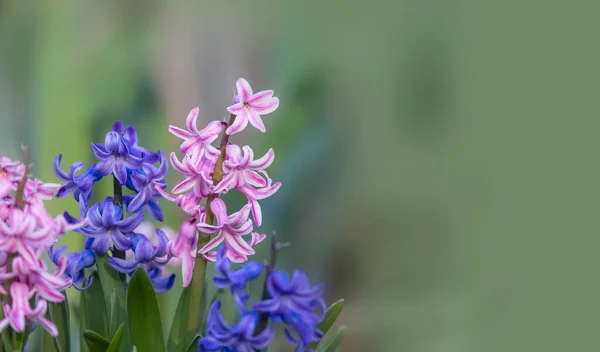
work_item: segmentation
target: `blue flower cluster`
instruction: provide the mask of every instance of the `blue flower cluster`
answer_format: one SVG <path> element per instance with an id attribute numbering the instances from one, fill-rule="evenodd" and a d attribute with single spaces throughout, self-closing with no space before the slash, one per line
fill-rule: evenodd
<path id="1" fill-rule="evenodd" d="M 326 309 L 325 303 L 322 296 L 324 288 L 322 284 L 311 286 L 305 273 L 299 270 L 295 271 L 291 279 L 287 273 L 280 271 L 274 270 L 256 262 L 248 262 L 239 269 L 234 270 L 230 268 L 230 262 L 224 255 L 224 247 L 218 250 L 216 265 L 218 271 L 213 280 L 214 285 L 220 288 L 229 289 L 233 296 L 241 315 L 239 321 L 231 326 L 225 322 L 220 312 L 221 301 L 216 301 L 209 311 L 206 336 L 200 339 L 198 348 L 199 352 L 222 352 L 245 351 L 250 352 L 266 348 L 273 340 L 275 333 L 273 323 L 281 323 L 285 325 L 284 333 L 291 344 L 297 347 L 297 351 L 304 351 L 310 343 L 320 340 L 323 334 L 318 328 L 318 324 L 323 320 Z M 248 307 L 249 296 L 247 292 L 248 282 L 259 277 L 263 270 L 267 270 L 266 286 L 268 294 L 267 298 Z M 267 318 L 268 322 L 263 330 L 258 332 L 261 318 Z"/>
<path id="2" fill-rule="evenodd" d="M 130 251 L 130 258 L 109 257 L 109 264 L 121 273 L 131 274 L 139 267 L 144 267 L 158 292 L 170 289 L 174 282 L 175 274 L 164 276 L 163 269 L 169 258 L 166 251 L 167 237 L 161 230 L 157 229 L 158 243 L 154 244 L 144 235 L 133 232 L 143 220 L 145 209 L 156 220 L 162 222 L 164 218 L 163 210 L 157 200 L 162 197 L 156 188 L 165 189 L 167 185 L 165 178 L 168 168 L 167 159 L 162 151 L 153 152 L 138 145 L 138 138 L 136 130 L 133 126 L 126 126 L 119 120 L 106 135 L 104 143 L 100 144 L 91 143 L 91 149 L 98 161 L 84 170 L 85 164 L 79 161 L 72 164 L 67 173 L 59 167 L 63 155 L 58 154 L 54 160 L 54 172 L 64 184 L 57 192 L 57 197 L 62 198 L 72 195 L 79 205 L 80 220 L 65 212 L 65 219 L 71 224 L 85 222 L 76 231 L 87 236 L 83 252 L 66 254 L 67 268 L 64 275 L 70 277 L 79 289 L 89 288 L 90 282 L 82 286 L 85 276 L 84 269 L 96 264 L 94 253 L 104 254 L 112 249 L 113 253 Z M 93 186 L 104 177 L 113 175 L 115 193 L 113 197 L 106 197 L 101 201 L 90 206 Z M 54 262 L 58 263 L 65 248 L 51 248 L 49 254 Z M 132 194 L 123 194 L 123 188 L 130 190 Z M 130 214 L 126 218 L 125 211 Z"/>

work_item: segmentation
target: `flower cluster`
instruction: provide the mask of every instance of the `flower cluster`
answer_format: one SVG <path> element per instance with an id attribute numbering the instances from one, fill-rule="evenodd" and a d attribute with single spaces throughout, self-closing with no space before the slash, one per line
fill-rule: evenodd
<path id="1" fill-rule="evenodd" d="M 60 168 L 61 154 L 54 159 L 54 170 L 58 178 L 65 183 L 57 192 L 57 197 L 64 197 L 72 194 L 79 205 L 82 221 L 65 212 L 65 217 L 70 224 L 82 224 L 76 231 L 86 235 L 85 249 L 79 253 L 70 253 L 64 256 L 67 263 L 64 275 L 71 278 L 76 288 L 85 288 L 91 283 L 81 287 L 85 276 L 84 269 L 93 265 L 95 261 L 94 253 L 105 254 L 111 249 L 114 255 L 108 258 L 109 264 L 120 273 L 131 274 L 140 266 L 146 270 L 157 291 L 166 291 L 172 287 L 175 275 L 165 275 L 164 267 L 170 258 L 166 251 L 167 237 L 160 229 L 156 229 L 157 241 L 153 241 L 144 234 L 136 230 L 143 220 L 145 209 L 156 220 L 162 222 L 164 218 L 162 209 L 158 201 L 167 184 L 165 178 L 168 168 L 168 163 L 165 156 L 161 151 L 153 152 L 138 145 L 138 138 L 136 130 L 133 126 L 125 126 L 119 120 L 106 135 L 103 144 L 91 143 L 91 149 L 98 161 L 79 174 L 76 174 L 85 167 L 83 162 L 75 162 L 66 173 Z M 94 183 L 107 176 L 113 176 L 115 194 L 90 205 Z M 60 261 L 65 248 L 61 247 L 51 251 L 50 256 L 54 262 Z M 132 194 L 123 194 L 124 189 L 130 190 Z"/>
<path id="2" fill-rule="evenodd" d="M 233 99 L 233 105 L 227 108 L 231 115 L 229 123 L 221 121 L 212 121 L 204 129 L 198 129 L 197 124 L 199 109 L 195 108 L 188 115 L 186 121 L 187 130 L 172 126 L 168 127 L 170 132 L 183 140 L 179 149 L 185 154 L 180 161 L 174 152 L 169 156 L 173 168 L 183 175 L 184 179 L 171 190 L 174 195 L 167 194 L 161 187 L 155 187 L 165 198 L 176 203 L 191 218 L 181 225 L 178 238 L 168 243 L 167 248 L 168 254 L 181 260 L 184 286 L 188 285 L 191 279 L 196 253 L 201 254 L 205 260 L 215 261 L 218 246 L 224 244 L 226 257 L 233 262 L 244 262 L 255 253 L 253 246 L 265 239 L 265 234 L 253 232 L 255 226 L 262 225 L 262 211 L 258 201 L 273 195 L 280 187 L 281 183 L 273 183 L 265 170 L 274 161 L 274 152 L 272 148 L 262 157 L 255 159 L 252 148 L 229 143 L 229 136 L 241 132 L 249 123 L 264 133 L 265 127 L 260 115 L 269 114 L 277 109 L 279 101 L 272 90 L 262 91 L 255 94 L 247 81 L 242 78 L 237 81 L 237 94 Z M 226 205 L 218 196 L 235 189 L 248 199 L 248 204 L 235 213 L 228 214 Z M 198 238 L 197 231 L 215 236 L 207 243 L 197 250 Z M 219 149 L 212 145 L 225 129 Z M 207 198 L 206 208 L 201 206 L 200 201 Z M 252 211 L 252 220 L 248 218 Z"/>
<path id="3" fill-rule="evenodd" d="M 238 322 L 230 326 L 225 322 L 220 312 L 220 301 L 216 301 L 211 308 L 208 316 L 206 336 L 199 340 L 199 352 L 210 352 L 253 351 L 266 348 L 271 342 L 275 334 L 273 323 L 281 323 L 285 325 L 284 333 L 289 342 L 297 347 L 296 351 L 304 351 L 310 343 L 318 341 L 322 338 L 322 332 L 318 329 L 318 325 L 324 317 L 325 310 L 325 303 L 322 296 L 323 290 L 323 285 L 311 286 L 305 274 L 300 270 L 295 271 L 291 279 L 286 272 L 279 271 L 268 268 L 256 262 L 249 261 L 239 269 L 232 270 L 230 266 L 230 260 L 224 256 L 224 246 L 218 250 L 216 265 L 218 271 L 213 280 L 214 286 L 225 289 L 229 289 L 235 300 L 241 316 Z M 267 271 L 266 286 L 269 297 L 248 307 L 249 296 L 247 292 L 248 283 L 260 276 L 265 267 Z"/>
<path id="4" fill-rule="evenodd" d="M 0 292 L 4 317 L 0 322 L 0 332 L 10 325 L 16 332 L 24 332 L 27 324 L 40 325 L 55 337 L 58 333 L 56 326 L 46 318 L 47 301 L 55 303 L 63 301 L 65 297 L 62 291 L 71 284 L 71 280 L 63 275 L 67 269 L 67 259 L 58 260 L 58 269 L 51 274 L 41 257 L 62 235 L 78 226 L 68 224 L 63 216 L 53 217 L 46 210 L 43 202 L 53 198 L 53 194 L 61 185 L 45 183 L 37 179 L 30 179 L 28 174 L 30 166 L 0 155 Z"/>

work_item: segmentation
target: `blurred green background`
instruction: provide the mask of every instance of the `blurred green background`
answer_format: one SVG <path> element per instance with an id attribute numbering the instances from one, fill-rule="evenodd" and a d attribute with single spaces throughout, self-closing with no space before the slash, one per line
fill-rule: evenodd
<path id="1" fill-rule="evenodd" d="M 188 110 L 199 105 L 204 123 L 225 116 L 238 77 L 246 77 L 256 90 L 273 88 L 282 101 L 279 111 L 266 117 L 267 134 L 251 130 L 234 137 L 236 143 L 251 143 L 259 154 L 274 146 L 277 158 L 269 173 L 285 185 L 275 196 L 264 202 L 264 232 L 276 231 L 281 241 L 293 243 L 281 252 L 281 268 L 304 268 L 313 279 L 327 282 L 329 302 L 344 296 L 348 301 L 341 320 L 350 332 L 342 351 L 600 351 L 597 217 L 598 143 L 598 7 L 571 2 L 402 0 L 398 1 L 258 1 L 64 1 L 0 0 L 0 151 L 19 159 L 21 142 L 32 147 L 35 176 L 49 182 L 57 181 L 51 170 L 53 156 L 62 152 L 64 166 L 76 160 L 91 161 L 90 141 L 99 142 L 116 119 L 138 126 L 141 144 L 152 149 L 177 150 L 179 141 L 167 132 L 168 123 L 183 126 Z M 52 212 L 77 211 L 74 200 L 51 201 Z M 165 225 L 176 228 L 183 217 L 164 201 L 169 217 Z M 81 237 L 71 233 L 65 240 L 74 248 L 81 245 Z M 163 296 L 166 320 L 170 322 L 169 303 Z"/>

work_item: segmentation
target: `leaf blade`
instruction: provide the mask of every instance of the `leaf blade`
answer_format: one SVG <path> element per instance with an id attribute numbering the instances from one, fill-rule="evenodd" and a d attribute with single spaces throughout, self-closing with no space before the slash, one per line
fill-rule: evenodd
<path id="1" fill-rule="evenodd" d="M 94 331 L 90 330 L 85 330 L 83 333 L 83 337 L 85 341 L 91 352 L 105 352 L 110 344 L 108 340 L 99 334 Z"/>
<path id="2" fill-rule="evenodd" d="M 152 283 L 143 268 L 138 268 L 131 278 L 127 294 L 127 298 L 128 314 L 131 338 L 131 343 L 136 346 L 139 351 L 165 351 L 165 345 L 158 303 Z"/>
<path id="3" fill-rule="evenodd" d="M 344 306 L 345 300 L 341 299 L 331 304 L 327 310 L 324 318 L 318 326 L 318 328 L 323 334 L 324 337 L 335 322 L 339 316 Z M 309 344 L 309 348 L 313 349 L 316 348 L 323 339 L 322 340 Z"/>
<path id="4" fill-rule="evenodd" d="M 337 331 L 332 337 L 322 344 L 320 344 L 316 351 L 317 352 L 334 352 L 338 350 L 340 346 L 344 336 L 345 332 L 345 326 L 341 326 Z"/>
<path id="5" fill-rule="evenodd" d="M 108 264 L 108 254 L 96 254 L 96 260 L 97 270 L 104 297 L 105 311 L 107 315 L 107 320 L 110 319 L 108 328 L 109 332 L 108 336 L 114 336 L 121 324 L 124 324 L 123 332 L 124 336 L 124 342 L 121 349 L 123 351 L 128 351 L 129 339 L 127 322 L 128 324 L 126 305 L 126 299 L 125 288 L 118 273 Z"/>
<path id="6" fill-rule="evenodd" d="M 110 343 L 107 349 L 106 348 L 106 352 L 115 352 L 119 351 L 121 345 L 124 337 L 124 324 L 121 324 L 117 330 Z"/>
<path id="7" fill-rule="evenodd" d="M 59 332 L 59 334 L 54 339 L 56 347 L 59 352 L 70 352 L 69 313 L 68 302 L 65 296 L 65 300 L 57 304 L 53 303 L 48 303 L 48 310 L 50 317 L 51 321 L 55 324 Z"/>

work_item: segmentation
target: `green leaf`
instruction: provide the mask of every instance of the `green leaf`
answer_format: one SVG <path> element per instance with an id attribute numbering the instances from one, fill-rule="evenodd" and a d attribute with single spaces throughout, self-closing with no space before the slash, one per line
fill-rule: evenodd
<path id="1" fill-rule="evenodd" d="M 334 352 L 338 350 L 342 342 L 345 331 L 345 326 L 341 326 L 333 336 L 329 339 L 323 343 L 319 345 L 319 346 L 316 350 L 316 352 Z"/>
<path id="2" fill-rule="evenodd" d="M 200 333 L 199 335 L 198 333 L 190 343 L 185 351 L 188 352 L 198 351 L 198 342 L 201 337 Z"/>
<path id="3" fill-rule="evenodd" d="M 117 330 L 110 343 L 107 349 L 106 348 L 106 352 L 115 352 L 119 351 L 120 348 L 123 340 L 124 334 L 124 324 L 121 324 Z"/>
<path id="4" fill-rule="evenodd" d="M 334 324 L 342 310 L 344 305 L 344 299 L 340 299 L 329 307 L 326 312 L 323 321 L 319 324 L 318 328 L 323 333 L 323 337 L 327 333 L 333 324 Z M 310 344 L 308 347 L 312 349 L 316 348 L 320 341 L 318 341 Z"/>
<path id="5" fill-rule="evenodd" d="M 127 294 L 127 301 L 131 341 L 140 351 L 165 351 L 165 344 L 162 330 L 162 326 L 157 298 L 152 284 L 144 269 L 138 268 L 131 278 Z"/>
<path id="6" fill-rule="evenodd" d="M 102 287 L 97 273 L 93 273 L 88 280 L 92 280 L 90 287 L 83 291 L 80 291 L 80 314 L 79 319 L 81 332 L 88 330 L 94 331 L 95 332 L 102 336 L 109 336 L 106 307 Z M 80 342 L 82 351 L 88 351 L 88 346 L 84 339 L 80 339 Z"/>
<path id="7" fill-rule="evenodd" d="M 83 338 L 92 352 L 105 352 L 111 343 L 105 338 L 97 333 L 91 330 L 85 330 L 83 334 Z"/>
<path id="8" fill-rule="evenodd" d="M 198 332 L 194 331 L 194 327 L 188 325 L 187 322 L 191 318 L 190 307 L 191 299 L 198 300 L 201 298 L 192 294 L 194 282 L 192 281 L 188 287 L 183 288 L 178 303 L 171 326 L 167 342 L 167 351 L 171 352 L 172 351 L 183 352 L 186 346 L 185 344 L 192 338 L 187 338 L 188 335 L 192 336 Z"/>
<path id="9" fill-rule="evenodd" d="M 108 262 L 108 257 L 105 253 L 104 255 L 96 254 L 96 263 L 99 277 L 104 298 L 105 310 L 108 320 L 108 326 L 109 336 L 114 336 L 118 327 L 124 323 L 124 342 L 121 349 L 123 351 L 129 351 L 129 341 L 127 321 L 126 298 L 125 289 L 124 285 L 119 276 L 119 273 L 112 268 Z"/>
<path id="10" fill-rule="evenodd" d="M 50 320 L 55 324 L 58 329 L 59 334 L 54 339 L 56 347 L 59 352 L 70 352 L 69 316 L 69 312 L 68 303 L 66 297 L 64 301 L 57 304 L 51 303 L 48 304 L 48 311 L 50 316 Z"/>

